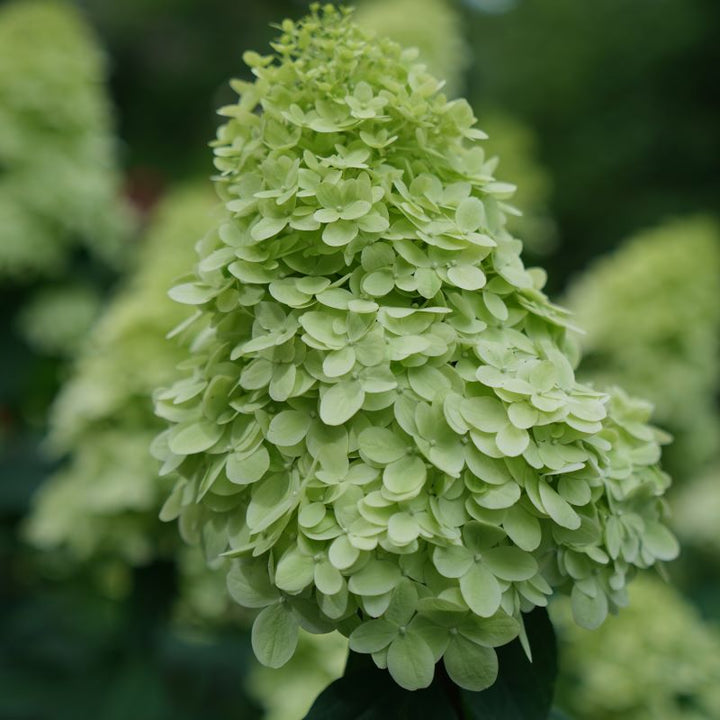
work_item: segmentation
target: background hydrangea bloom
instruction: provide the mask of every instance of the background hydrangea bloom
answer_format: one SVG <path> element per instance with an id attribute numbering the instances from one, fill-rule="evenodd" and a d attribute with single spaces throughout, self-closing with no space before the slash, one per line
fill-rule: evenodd
<path id="1" fill-rule="evenodd" d="M 71 252 L 81 245 L 104 262 L 120 266 L 128 261 L 126 242 L 130 227 L 128 210 L 119 199 L 119 181 L 109 105 L 103 86 L 106 74 L 105 59 L 88 27 L 72 6 L 53 1 L 33 0 L 5 4 L 0 13 L 0 276 L 31 277 L 62 272 Z"/>
<path id="2" fill-rule="evenodd" d="M 654 402 L 656 421 L 674 434 L 676 440 L 667 455 L 675 474 L 684 480 L 693 476 L 716 450 L 720 427 L 716 403 L 720 382 L 720 304 L 717 299 L 720 286 L 720 231 L 716 223 L 707 217 L 677 220 L 639 234 L 610 256 L 601 259 L 570 287 L 567 298 L 579 324 L 587 331 L 581 340 L 585 353 L 581 375 L 601 383 L 616 382 Z"/>
<path id="3" fill-rule="evenodd" d="M 646 424 L 651 408 L 617 390 L 605 394 L 575 380 L 567 311 L 552 305 L 541 291 L 545 273 L 523 267 L 520 244 L 504 227 L 512 186 L 495 180 L 469 105 L 438 93 L 439 83 L 394 42 L 367 38 L 342 12 L 327 7 L 298 24 L 286 20 L 272 56 L 245 54 L 257 80 L 233 83 L 241 99 L 220 111 L 228 118 L 215 143 L 218 188 L 228 217 L 197 246 L 200 258 L 194 273 L 170 293 L 180 303 L 198 306 L 200 319 L 180 381 L 156 394 L 156 412 L 171 424 L 153 445 L 166 473 L 181 476 L 163 509 L 163 518 L 179 517 L 183 537 L 203 545 L 207 558 L 234 557 L 228 580 L 229 593 L 243 606 L 262 609 L 253 626 L 253 647 L 261 662 L 276 668 L 293 656 L 300 625 L 319 633 L 336 627 L 350 637 L 350 649 L 369 654 L 407 690 L 428 686 L 440 657 L 454 682 L 478 691 L 493 684 L 498 669 L 494 648 L 522 634 L 522 612 L 546 603 L 555 588 L 571 593 L 575 620 L 590 628 L 600 624 L 609 610 L 626 603 L 626 583 L 634 570 L 674 556 L 678 546 L 662 522 L 662 496 L 669 479 L 658 467 L 660 435 Z"/>
<path id="4" fill-rule="evenodd" d="M 567 613 L 563 614 L 560 607 L 553 607 L 553 617 L 564 643 L 561 654 L 563 669 L 558 695 L 558 703 L 574 717 L 591 720 L 703 720 L 720 716 L 720 687 L 717 682 L 720 671 L 720 634 L 716 626 L 703 622 L 696 610 L 668 585 L 656 578 L 642 577 L 635 581 L 630 590 L 630 606 L 595 632 L 587 632 L 573 625 Z"/>
<path id="5" fill-rule="evenodd" d="M 446 93 L 454 96 L 462 91 L 463 83 L 462 76 L 470 60 L 469 50 L 462 31 L 462 19 L 452 3 L 447 0 L 388 0 L 364 0 L 359 3 L 354 19 L 362 28 L 380 35 L 389 37 L 405 47 L 415 47 L 419 50 L 421 61 L 427 64 L 428 72 L 446 81 Z"/>
<path id="6" fill-rule="evenodd" d="M 183 352 L 164 336 L 189 313 L 167 297 L 167 290 L 193 259 L 193 243 L 212 225 L 212 208 L 217 204 L 208 190 L 190 187 L 171 194 L 158 210 L 140 254 L 137 272 L 113 301 L 94 328 L 84 350 L 76 360 L 72 376 L 64 386 L 52 409 L 49 443 L 57 455 L 68 455 L 68 462 L 40 488 L 27 530 L 32 541 L 43 547 L 66 546 L 81 559 L 105 553 L 134 562 L 146 561 L 164 545 L 174 546 L 171 533 L 164 532 L 156 516 L 166 489 L 157 480 L 156 468 L 147 448 L 159 426 L 152 410 L 151 389 L 170 378 Z"/>

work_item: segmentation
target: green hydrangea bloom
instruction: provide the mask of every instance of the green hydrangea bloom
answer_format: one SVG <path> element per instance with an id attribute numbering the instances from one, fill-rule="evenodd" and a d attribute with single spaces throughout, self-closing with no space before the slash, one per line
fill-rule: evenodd
<path id="1" fill-rule="evenodd" d="M 455 96 L 461 91 L 463 84 L 462 75 L 469 63 L 470 53 L 463 35 L 462 20 L 448 0 L 364 0 L 358 4 L 354 19 L 358 25 L 372 33 L 388 37 L 405 47 L 418 48 L 420 60 L 427 64 L 428 72 L 446 81 L 446 93 Z"/>
<path id="2" fill-rule="evenodd" d="M 127 260 L 126 241 L 131 228 L 130 215 L 119 197 L 119 175 L 116 167 L 110 108 L 103 87 L 106 73 L 105 60 L 90 30 L 76 9 L 67 4 L 43 0 L 27 0 L 5 4 L 0 11 L 0 277 L 24 278 L 61 272 L 73 248 L 82 244 L 101 260 L 118 266 Z"/>
<path id="3" fill-rule="evenodd" d="M 171 194 L 157 212 L 141 251 L 137 270 L 94 327 L 83 352 L 78 356 L 72 375 L 62 389 L 50 414 L 50 444 L 57 455 L 68 455 L 68 462 L 39 489 L 27 527 L 30 540 L 43 547 L 64 546 L 81 559 L 104 554 L 131 562 L 144 562 L 164 547 L 175 547 L 173 534 L 166 531 L 156 517 L 168 487 L 158 482 L 155 462 L 146 450 L 160 427 L 149 396 L 156 385 L 170 380 L 183 354 L 178 345 L 165 340 L 165 335 L 186 316 L 188 311 L 167 298 L 167 290 L 193 261 L 193 243 L 213 224 L 211 210 L 217 203 L 207 189 L 188 188 Z"/>
<path id="4" fill-rule="evenodd" d="M 342 676 L 348 655 L 347 640 L 337 633 L 322 635 L 310 634 L 301 630 L 299 635 L 297 649 L 292 659 L 279 670 L 268 668 L 258 664 L 254 666 L 248 679 L 248 691 L 263 704 L 265 711 L 264 720 L 300 720 L 304 718 L 317 696 L 334 680 Z M 278 688 L 282 688 L 282 692 L 278 692 Z"/>
<path id="5" fill-rule="evenodd" d="M 480 690 L 493 684 L 498 668 L 494 649 L 522 633 L 522 612 L 546 603 L 555 588 L 571 593 L 576 620 L 589 627 L 600 624 L 609 610 L 626 603 L 626 583 L 633 570 L 676 555 L 678 545 L 662 523 L 662 495 L 670 480 L 658 467 L 659 435 L 646 424 L 651 409 L 616 390 L 607 395 L 575 381 L 566 311 L 551 304 L 541 290 L 545 274 L 523 267 L 520 244 L 505 228 L 505 202 L 513 188 L 494 180 L 470 106 L 438 93 L 440 84 L 394 41 L 369 39 L 344 13 L 329 6 L 297 24 L 286 20 L 272 56 L 245 54 L 257 80 L 233 83 L 241 99 L 220 111 L 229 119 L 214 142 L 220 192 L 228 217 L 197 246 L 200 258 L 194 273 L 170 293 L 179 302 L 197 307 L 203 323 L 194 336 L 180 381 L 156 394 L 156 412 L 171 425 L 153 444 L 164 474 L 180 475 L 162 516 L 179 518 L 184 538 L 203 545 L 207 558 L 234 557 L 227 583 L 231 594 L 242 606 L 261 609 L 253 626 L 253 648 L 262 663 L 277 668 L 293 657 L 300 624 L 314 632 L 342 630 L 354 651 L 368 653 L 407 690 L 428 686 L 441 657 L 451 678 L 465 689 Z"/>
<path id="6" fill-rule="evenodd" d="M 713 554 L 716 562 L 720 561 L 720 525 L 717 520 L 720 516 L 720 456 L 696 477 L 682 485 L 674 494 L 672 506 L 672 524 L 683 542 Z"/>
<path id="7" fill-rule="evenodd" d="M 499 110 L 482 110 L 479 119 L 484 131 L 488 134 L 487 153 L 502 160 L 502 173 L 504 178 L 513 183 L 517 180 L 517 187 L 512 203 L 523 211 L 515 215 L 510 214 L 507 219 L 507 226 L 510 232 L 522 238 L 524 248 L 538 254 L 548 254 L 553 250 L 557 237 L 557 229 L 549 208 L 552 189 L 552 183 L 549 175 L 539 162 L 536 136 L 530 128 L 506 112 Z"/>
<path id="8" fill-rule="evenodd" d="M 657 421 L 673 433 L 676 439 L 671 457 L 673 468 L 685 478 L 691 477 L 716 449 L 720 428 L 716 400 L 720 386 L 720 305 L 718 298 L 720 271 L 720 231 L 715 221 L 700 217 L 675 221 L 639 234 L 610 256 L 601 259 L 571 287 L 567 300 L 587 334 L 581 339 L 586 355 L 582 366 L 583 376 L 601 383 L 621 383 L 630 390 L 651 399 L 655 405 Z"/>
<path id="9" fill-rule="evenodd" d="M 426 64 L 430 72 L 446 82 L 445 90 L 451 97 L 459 94 L 464 86 L 462 76 L 469 62 L 469 50 L 464 37 L 461 18 L 447 0 L 370 0 L 360 4 L 353 19 L 363 28 L 391 39 L 405 47 L 416 47 L 419 53 L 418 60 Z M 488 134 L 486 153 L 489 160 L 493 156 L 503 158 L 503 175 L 511 180 L 518 179 L 523 180 L 513 200 L 523 211 L 508 215 L 508 228 L 522 237 L 525 247 L 537 252 L 548 252 L 555 238 L 555 228 L 548 211 L 550 183 L 547 173 L 539 166 L 536 157 L 535 138 L 529 129 L 505 112 L 483 110 L 481 117 L 483 130 Z"/>
<path id="10" fill-rule="evenodd" d="M 100 311 L 101 301 L 96 291 L 88 286 L 68 284 L 55 287 L 44 287 L 22 308 L 18 318 L 18 324 L 28 343 L 39 352 L 46 355 L 69 356 L 75 355 L 82 344 Z"/>
<path id="11" fill-rule="evenodd" d="M 553 618 L 563 640 L 561 656 L 561 681 L 555 701 L 572 716 L 584 720 L 707 720 L 720 716 L 720 634 L 717 627 L 702 621 L 697 612 L 673 589 L 657 578 L 641 577 L 630 588 L 630 607 L 595 632 L 590 633 L 574 626 L 558 606 L 553 605 Z"/>

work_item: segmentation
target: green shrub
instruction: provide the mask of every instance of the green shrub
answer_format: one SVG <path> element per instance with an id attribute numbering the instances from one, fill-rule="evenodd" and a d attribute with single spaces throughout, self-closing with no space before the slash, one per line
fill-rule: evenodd
<path id="1" fill-rule="evenodd" d="M 232 83 L 241 100 L 220 110 L 228 119 L 214 143 L 218 188 L 228 215 L 199 245 L 196 270 L 170 293 L 176 301 L 198 307 L 197 326 L 178 382 L 156 394 L 156 412 L 169 423 L 152 448 L 167 473 L 180 476 L 161 513 L 164 519 L 178 518 L 184 539 L 203 545 L 207 558 L 232 557 L 228 591 L 239 604 L 261 610 L 253 626 L 253 647 L 260 661 L 274 668 L 288 661 L 296 648 L 299 625 L 318 633 L 338 629 L 408 690 L 428 686 L 440 657 L 453 681 L 465 688 L 478 691 L 494 683 L 497 671 L 495 648 L 522 634 L 522 612 L 545 604 L 555 590 L 571 593 L 576 621 L 590 628 L 601 624 L 608 610 L 626 603 L 626 583 L 636 568 L 674 557 L 678 545 L 661 522 L 667 477 L 658 467 L 660 436 L 646 424 L 651 408 L 617 390 L 606 395 L 576 381 L 573 369 L 574 348 L 566 332 L 568 314 L 543 295 L 544 272 L 523 267 L 520 243 L 505 229 L 505 202 L 514 188 L 494 180 L 470 106 L 438 93 L 439 83 L 391 40 L 369 40 L 343 12 L 327 7 L 298 24 L 285 20 L 273 56 L 245 53 L 257 80 Z"/>

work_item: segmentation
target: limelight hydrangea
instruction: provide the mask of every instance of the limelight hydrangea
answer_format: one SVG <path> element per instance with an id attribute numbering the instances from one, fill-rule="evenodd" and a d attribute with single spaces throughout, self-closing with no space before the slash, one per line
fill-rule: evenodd
<path id="1" fill-rule="evenodd" d="M 451 97 L 461 92 L 463 85 L 462 74 L 469 62 L 469 50 L 463 35 L 462 20 L 450 3 L 445 0 L 369 0 L 360 4 L 353 19 L 364 29 L 389 38 L 404 46 L 418 48 L 418 60 L 426 64 L 429 71 L 446 81 L 444 91 Z M 524 245 L 537 252 L 548 251 L 554 239 L 554 225 L 548 214 L 550 183 L 547 175 L 537 162 L 534 136 L 528 128 L 504 112 L 484 109 L 481 118 L 484 130 L 489 136 L 486 149 L 488 164 L 499 157 L 503 158 L 503 175 L 510 179 L 522 179 L 522 184 L 513 199 L 523 211 L 510 213 L 507 219 L 511 232 L 517 232 L 523 239 Z"/>
<path id="2" fill-rule="evenodd" d="M 567 298 L 586 334 L 581 340 L 587 355 L 581 368 L 584 376 L 599 382 L 616 382 L 652 400 L 655 405 L 657 421 L 672 432 L 676 439 L 672 455 L 673 465 L 683 477 L 691 477 L 716 450 L 720 427 L 716 404 L 720 385 L 720 230 L 715 222 L 706 218 L 690 218 L 671 222 L 640 234 L 607 258 L 601 259 L 571 287 Z"/>
<path id="3" fill-rule="evenodd" d="M 561 684 L 556 695 L 556 702 L 574 717 L 584 720 L 709 720 L 720 716 L 720 634 L 717 627 L 703 621 L 695 609 L 674 590 L 658 578 L 641 577 L 630 588 L 630 607 L 594 633 L 588 633 L 574 626 L 558 606 L 554 606 L 553 618 L 565 643 L 562 648 Z"/>
<path id="4" fill-rule="evenodd" d="M 19 327 L 28 343 L 36 350 L 43 354 L 63 356 L 72 356 L 77 353 L 100 311 L 101 301 L 96 291 L 90 287 L 81 285 L 68 284 L 55 287 L 46 287 L 40 290 L 22 309 L 18 318 Z"/>
<path id="5" fill-rule="evenodd" d="M 193 260 L 193 244 L 212 224 L 212 209 L 218 203 L 207 189 L 188 188 L 171 194 L 160 207 L 141 250 L 138 269 L 95 326 L 69 380 L 62 389 L 50 414 L 50 444 L 56 454 L 68 456 L 68 462 L 39 489 L 26 530 L 31 541 L 43 547 L 65 547 L 81 559 L 103 554 L 133 562 L 145 561 L 164 546 L 174 547 L 173 538 L 156 519 L 168 487 L 157 479 L 156 464 L 146 449 L 159 428 L 150 397 L 152 388 L 170 379 L 183 353 L 177 344 L 166 341 L 164 336 L 189 313 L 167 297 L 167 290 Z"/>
<path id="6" fill-rule="evenodd" d="M 241 100 L 221 111 L 228 119 L 215 141 L 218 190 L 226 205 L 227 218 L 197 246 L 200 258 L 194 273 L 170 293 L 179 302 L 197 307 L 198 327 L 179 381 L 156 394 L 156 412 L 171 425 L 153 444 L 164 473 L 180 476 L 163 509 L 163 518 L 178 517 L 183 537 L 203 545 L 207 558 L 233 557 L 227 588 L 240 605 L 261 609 L 253 628 L 253 647 L 260 661 L 276 668 L 294 655 L 299 625 L 318 633 L 337 628 L 349 637 L 351 650 L 368 653 L 408 690 L 427 686 L 441 657 L 452 680 L 477 691 L 493 684 L 498 668 L 494 649 L 522 633 L 522 612 L 546 603 L 555 589 L 571 593 L 577 621 L 594 627 L 626 599 L 626 583 L 635 569 L 676 555 L 676 542 L 662 523 L 662 496 L 669 479 L 658 467 L 659 435 L 647 425 L 650 408 L 616 390 L 607 395 L 575 381 L 566 311 L 551 304 L 541 290 L 545 274 L 523 267 L 520 243 L 505 230 L 505 202 L 514 188 L 494 180 L 472 112 L 464 100 L 449 102 L 411 53 L 389 40 L 369 40 L 341 10 L 315 8 L 303 23 L 284 22 L 272 56 L 245 54 L 257 80 L 233 83 Z"/>
<path id="7" fill-rule="evenodd" d="M 119 174 L 116 167 L 109 106 L 103 86 L 106 73 L 105 60 L 91 32 L 75 8 L 68 4 L 42 0 L 27 0 L 5 4 L 0 10 L 0 276 L 22 278 L 62 272 L 72 250 L 82 244 L 103 261 L 119 266 L 127 260 L 126 242 L 131 219 L 119 196 Z"/>
<path id="8" fill-rule="evenodd" d="M 452 96 L 460 92 L 463 84 L 462 75 L 469 63 L 470 53 L 463 35 L 462 20 L 448 0 L 364 0 L 358 4 L 354 19 L 363 29 L 387 37 L 404 46 L 418 48 L 420 61 L 427 64 L 428 71 L 446 82 L 445 91 Z"/>

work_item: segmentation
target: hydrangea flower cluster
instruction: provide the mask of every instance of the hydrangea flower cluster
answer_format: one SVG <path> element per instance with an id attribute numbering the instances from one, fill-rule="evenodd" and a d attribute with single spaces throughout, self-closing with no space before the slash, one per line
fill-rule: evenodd
<path id="1" fill-rule="evenodd" d="M 582 375 L 599 383 L 618 383 L 654 402 L 656 420 L 674 435 L 676 440 L 668 457 L 678 475 L 689 479 L 716 453 L 720 424 L 716 401 L 720 386 L 720 304 L 718 298 L 720 271 L 720 227 L 708 217 L 692 217 L 673 221 L 638 234 L 609 256 L 601 259 L 574 283 L 568 294 L 568 302 L 586 333 L 581 342 L 586 355 L 581 366 Z"/>
<path id="2" fill-rule="evenodd" d="M 61 273 L 74 247 L 84 245 L 96 258 L 117 267 L 127 263 L 126 239 L 132 229 L 129 211 L 119 197 L 120 178 L 115 159 L 109 103 L 103 88 L 106 74 L 105 60 L 89 27 L 73 6 L 52 0 L 26 0 L 4 4 L 0 12 L 0 277 L 26 278 Z"/>
<path id="3" fill-rule="evenodd" d="M 218 204 L 210 189 L 190 187 L 173 192 L 159 207 L 142 246 L 137 269 L 93 329 L 51 411 L 49 445 L 55 455 L 68 461 L 42 485 L 35 497 L 25 533 L 33 543 L 45 548 L 64 548 L 76 559 L 104 557 L 121 559 L 130 563 L 145 562 L 164 547 L 175 548 L 173 534 L 166 531 L 156 517 L 170 487 L 157 480 L 157 467 L 146 449 L 161 426 L 153 412 L 150 394 L 158 384 L 170 381 L 185 351 L 164 336 L 189 313 L 167 297 L 167 291 L 193 260 L 193 244 L 213 224 L 212 209 Z"/>
<path id="4" fill-rule="evenodd" d="M 353 19 L 362 28 L 378 35 L 385 36 L 406 47 L 416 47 L 419 53 L 418 61 L 426 64 L 428 71 L 445 81 L 444 91 L 450 98 L 460 94 L 464 85 L 462 75 L 469 62 L 469 49 L 464 37 L 461 17 L 451 3 L 446 0 L 368 0 L 359 4 Z M 513 198 L 513 203 L 523 209 L 508 214 L 507 225 L 511 232 L 523 238 L 524 247 L 538 253 L 548 252 L 555 238 L 555 229 L 548 210 L 550 183 L 548 175 L 538 163 L 535 138 L 530 129 L 508 114 L 496 109 L 484 108 L 480 118 L 485 132 L 489 135 L 485 151 L 489 168 L 491 160 L 502 157 L 504 174 L 509 179 L 522 179 L 522 183 Z"/>
<path id="5" fill-rule="evenodd" d="M 445 81 L 445 92 L 452 97 L 461 92 L 463 85 L 462 75 L 470 61 L 470 52 L 462 29 L 462 19 L 453 4 L 447 0 L 362 0 L 358 5 L 353 19 L 364 30 L 388 37 L 405 47 L 416 47 L 419 52 L 419 60 L 426 64 L 429 72 Z"/>
<path id="6" fill-rule="evenodd" d="M 667 583 L 647 575 L 636 579 L 630 590 L 630 607 L 591 634 L 574 626 L 561 604 L 554 605 L 552 615 L 564 645 L 561 654 L 561 681 L 555 701 L 572 716 L 595 720 L 699 720 L 720 717 L 720 635 L 717 625 L 703 620 L 695 608 Z"/>
<path id="7" fill-rule="evenodd" d="M 567 312 L 551 304 L 542 292 L 544 272 L 523 267 L 520 243 L 505 230 L 505 202 L 514 188 L 493 178 L 471 110 L 464 100 L 448 101 L 414 56 L 390 40 L 369 40 L 344 12 L 328 6 L 298 23 L 285 21 L 271 56 L 245 53 L 256 81 L 233 83 L 241 99 L 220 111 L 228 118 L 215 143 L 218 189 L 229 216 L 197 246 L 200 258 L 194 273 L 170 292 L 175 301 L 197 307 L 198 327 L 179 381 L 156 394 L 156 410 L 171 426 L 154 441 L 153 452 L 179 480 L 163 509 L 163 518 L 177 517 L 185 539 L 203 544 L 208 558 L 233 557 L 228 591 L 243 606 L 261 609 L 253 626 L 253 647 L 260 661 L 276 668 L 293 656 L 300 624 L 317 633 L 339 628 L 354 651 L 368 653 L 407 690 L 428 686 L 441 657 L 451 678 L 465 689 L 480 690 L 494 683 L 498 668 L 494 648 L 522 635 L 522 612 L 545 604 L 556 589 L 571 593 L 577 621 L 593 627 L 626 599 L 626 583 L 635 569 L 676 555 L 676 542 L 662 523 L 662 498 L 669 479 L 658 467 L 660 435 L 646 424 L 651 409 L 616 390 L 607 395 L 575 381 Z"/>

